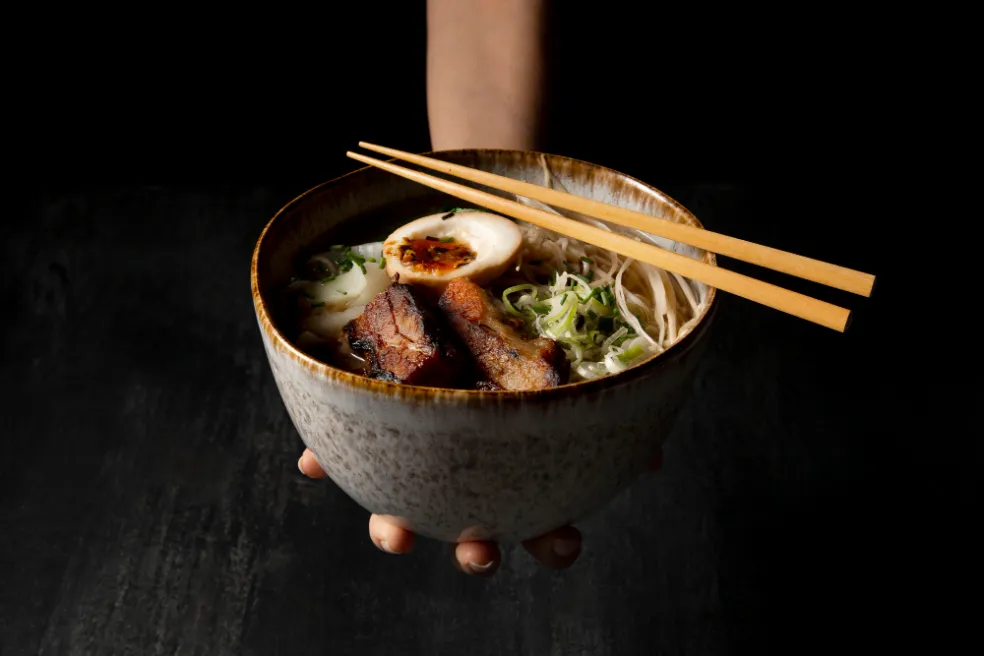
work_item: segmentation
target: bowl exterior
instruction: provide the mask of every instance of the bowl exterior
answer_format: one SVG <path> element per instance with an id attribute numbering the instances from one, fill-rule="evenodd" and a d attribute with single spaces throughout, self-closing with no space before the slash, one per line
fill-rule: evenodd
<path id="1" fill-rule="evenodd" d="M 575 385 L 565 393 L 539 400 L 534 397 L 496 401 L 495 395 L 422 394 L 346 384 L 305 365 L 292 351 L 280 348 L 263 330 L 263 341 L 273 374 L 289 415 L 306 446 L 311 449 L 331 479 L 356 502 L 371 512 L 384 515 L 419 534 L 447 541 L 482 539 L 523 540 L 584 517 L 609 500 L 640 473 L 666 439 L 690 391 L 704 342 L 701 338 L 667 356 L 657 373 L 585 392 Z"/>

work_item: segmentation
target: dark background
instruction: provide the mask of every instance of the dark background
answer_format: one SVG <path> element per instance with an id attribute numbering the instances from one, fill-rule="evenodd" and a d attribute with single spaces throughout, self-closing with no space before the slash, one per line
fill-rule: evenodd
<path id="1" fill-rule="evenodd" d="M 886 172 L 907 161 L 887 111 L 902 63 L 872 42 L 873 22 L 782 16 L 779 30 L 763 16 L 680 18 L 652 10 L 556 11 L 553 17 L 555 68 L 547 149 L 622 170 L 666 191 L 689 207 L 709 228 L 878 274 L 877 294 L 867 300 L 766 274 L 727 260 L 722 263 L 856 309 L 850 332 L 840 335 L 727 296 L 691 404 L 667 446 L 665 471 L 640 482 L 582 525 L 586 550 L 570 572 L 543 572 L 519 549 L 508 548 L 494 581 L 473 580 L 452 570 L 447 547 L 423 540 L 412 555 L 395 559 L 377 552 L 366 537 L 366 514 L 329 482 L 307 481 L 295 470 L 301 444 L 282 407 L 263 355 L 246 282 L 251 249 L 266 220 L 294 195 L 356 166 L 343 155 L 361 139 L 414 151 L 427 150 L 422 2 L 400 7 L 365 6 L 351 16 L 294 15 L 284 24 L 259 15 L 209 25 L 168 11 L 111 19 L 89 13 L 77 24 L 66 15 L 37 38 L 31 67 L 20 66 L 10 106 L 23 117 L 7 128 L 16 202 L 2 224 L 2 458 L 0 462 L 0 654 L 85 654 L 468 653 L 483 654 L 802 653 L 921 646 L 944 652 L 964 638 L 974 606 L 958 596 L 979 589 L 968 528 L 976 515 L 976 443 L 946 400 L 977 402 L 972 385 L 922 367 L 934 356 L 937 306 L 911 300 L 923 274 L 905 265 L 885 231 L 896 223 L 888 199 L 907 189 Z"/>

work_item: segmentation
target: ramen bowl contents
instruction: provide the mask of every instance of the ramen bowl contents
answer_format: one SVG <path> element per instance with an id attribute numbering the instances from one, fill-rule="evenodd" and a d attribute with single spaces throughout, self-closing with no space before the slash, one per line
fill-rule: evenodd
<path id="1" fill-rule="evenodd" d="M 635 478 L 664 441 L 687 397 L 715 310 L 715 290 L 603 249 L 477 208 L 449 208 L 449 197 L 377 169 L 363 169 L 311 190 L 286 206 L 265 228 L 253 256 L 252 281 L 254 303 L 264 345 L 280 395 L 299 434 L 335 483 L 365 508 L 426 536 L 449 541 L 481 539 L 524 540 L 593 513 Z M 616 172 L 572 159 L 523 152 L 470 150 L 439 153 L 436 157 L 698 226 L 695 216 L 661 192 Z M 714 255 L 642 233 L 604 226 L 714 265 Z"/>
<path id="2" fill-rule="evenodd" d="M 562 235 L 483 211 L 454 210 L 416 219 L 398 228 L 381 243 L 332 247 L 330 252 L 316 254 L 304 265 L 310 279 L 292 283 L 287 290 L 300 294 L 296 305 L 301 314 L 299 324 L 309 343 L 335 345 L 337 362 L 349 362 L 351 370 L 379 379 L 412 384 L 512 391 L 539 389 L 616 374 L 657 355 L 687 334 L 697 320 L 706 297 L 697 285 L 679 276 Z M 462 353 L 471 353 L 477 377 L 458 376 Z M 440 345 L 430 335 L 448 335 Z M 387 357 L 395 367 L 379 365 Z M 419 362 L 421 368 L 410 370 L 410 362 Z M 401 284 L 399 293 L 387 286 Z"/>

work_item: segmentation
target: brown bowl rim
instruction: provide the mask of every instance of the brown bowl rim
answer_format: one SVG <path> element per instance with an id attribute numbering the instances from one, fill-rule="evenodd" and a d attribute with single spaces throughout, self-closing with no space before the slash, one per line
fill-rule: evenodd
<path id="1" fill-rule="evenodd" d="M 623 385 L 655 373 L 669 361 L 668 352 L 674 357 L 693 346 L 710 325 L 716 310 L 717 289 L 708 285 L 708 299 L 694 326 L 688 334 L 663 351 L 623 372 L 588 381 L 577 381 L 546 389 L 523 391 L 495 391 L 433 387 L 376 380 L 332 366 L 312 357 L 293 344 L 273 323 L 264 298 L 259 288 L 258 265 L 265 239 L 270 229 L 278 219 L 293 210 L 309 197 L 348 178 L 373 168 L 365 166 L 328 180 L 304 191 L 281 207 L 265 225 L 255 245 L 251 261 L 250 276 L 254 307 L 261 327 L 273 343 L 310 371 L 333 381 L 367 390 L 422 401 L 438 399 L 471 402 L 547 401 L 555 398 L 592 392 Z M 693 213 L 674 198 L 653 186 L 619 171 L 600 165 L 566 156 L 534 151 L 486 148 L 474 148 L 423 152 L 425 156 L 465 154 L 532 154 L 583 165 L 611 173 L 638 184 L 659 195 L 663 201 L 681 211 L 700 227 L 704 227 Z M 717 266 L 715 253 L 707 251 L 707 263 Z M 386 161 L 398 162 L 394 157 Z"/>

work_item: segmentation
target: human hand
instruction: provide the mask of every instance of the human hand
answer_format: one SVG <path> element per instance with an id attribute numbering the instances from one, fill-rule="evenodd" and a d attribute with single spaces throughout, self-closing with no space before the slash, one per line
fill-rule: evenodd
<path id="1" fill-rule="evenodd" d="M 564 569 L 572 565 L 579 556 L 581 548 L 581 533 L 570 525 L 551 531 L 544 535 L 523 542 L 523 546 L 536 560 L 549 569 Z M 457 568 L 464 573 L 484 577 L 493 576 L 501 561 L 501 554 L 495 542 L 474 541 L 458 543 L 455 547 L 454 561 Z M 369 518 L 369 536 L 378 549 L 390 554 L 403 554 L 412 550 L 415 537 L 413 533 L 387 520 L 381 516 L 374 514 Z M 303 474 L 313 479 L 321 479 L 327 476 L 310 450 L 306 448 L 298 462 L 298 467 Z M 662 462 L 661 450 L 650 464 L 650 469 L 654 471 L 660 469 Z"/>

